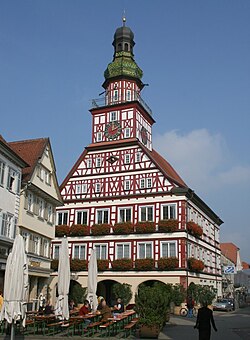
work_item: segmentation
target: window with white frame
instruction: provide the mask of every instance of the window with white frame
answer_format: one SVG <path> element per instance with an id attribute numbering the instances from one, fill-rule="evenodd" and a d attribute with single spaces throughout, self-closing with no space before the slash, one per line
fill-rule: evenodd
<path id="1" fill-rule="evenodd" d="M 146 180 L 146 184 L 147 188 L 152 188 L 152 178 L 147 178 Z"/>
<path id="2" fill-rule="evenodd" d="M 34 204 L 34 197 L 32 193 L 30 192 L 28 192 L 27 197 L 27 209 L 29 212 L 33 212 Z"/>
<path id="3" fill-rule="evenodd" d="M 110 122 L 115 121 L 116 121 L 118 120 L 118 116 L 117 111 L 114 111 L 110 112 Z"/>
<path id="4" fill-rule="evenodd" d="M 14 190 L 14 186 L 16 174 L 15 170 L 11 168 L 9 168 L 8 174 L 7 189 L 13 192 Z"/>
<path id="5" fill-rule="evenodd" d="M 25 231 L 21 231 L 21 234 L 24 240 L 25 246 L 25 251 L 27 252 L 29 248 L 29 239 L 30 235 L 29 233 Z"/>
<path id="6" fill-rule="evenodd" d="M 53 259 L 59 259 L 59 257 L 60 245 L 54 245 L 53 248 Z"/>
<path id="7" fill-rule="evenodd" d="M 130 164 L 130 154 L 125 154 L 124 157 L 124 163 L 126 164 Z"/>
<path id="8" fill-rule="evenodd" d="M 49 241 L 45 239 L 43 239 L 43 256 L 45 257 L 49 257 Z"/>
<path id="9" fill-rule="evenodd" d="M 136 152 L 135 157 L 135 161 L 136 163 L 140 163 L 141 161 L 141 152 Z"/>
<path id="10" fill-rule="evenodd" d="M 102 162 L 102 158 L 101 157 L 97 157 L 96 160 L 96 167 L 101 167 Z"/>
<path id="11" fill-rule="evenodd" d="M 140 207 L 140 221 L 153 221 L 153 206 L 143 206 L 145 207 Z"/>
<path id="12" fill-rule="evenodd" d="M 125 128 L 124 131 L 124 138 L 130 138 L 131 135 L 130 128 Z"/>
<path id="13" fill-rule="evenodd" d="M 84 244 L 74 244 L 73 249 L 73 259 L 80 259 L 82 260 L 86 259 L 86 245 Z"/>
<path id="14" fill-rule="evenodd" d="M 53 208 L 51 204 L 48 204 L 47 208 L 47 212 L 48 216 L 47 219 L 49 223 L 53 223 Z"/>
<path id="15" fill-rule="evenodd" d="M 102 132 L 97 132 L 96 138 L 97 142 L 101 142 L 102 140 Z"/>
<path id="16" fill-rule="evenodd" d="M 132 210 L 129 206 L 129 208 L 119 208 L 119 222 L 131 222 L 132 218 Z"/>
<path id="17" fill-rule="evenodd" d="M 100 183 L 96 183 L 95 186 L 95 191 L 96 193 L 100 193 L 101 191 L 101 184 Z"/>
<path id="18" fill-rule="evenodd" d="M 143 178 L 141 179 L 140 180 L 140 188 L 143 189 L 145 188 L 145 179 Z"/>
<path id="19" fill-rule="evenodd" d="M 127 101 L 131 101 L 131 90 L 127 90 L 126 93 L 126 99 Z"/>
<path id="20" fill-rule="evenodd" d="M 161 219 L 165 220 L 170 219 L 174 219 L 178 218 L 176 216 L 176 204 L 165 204 L 161 206 L 162 210 L 161 208 L 161 215 L 162 213 Z"/>
<path id="21" fill-rule="evenodd" d="M 163 241 L 162 243 L 161 241 L 161 256 L 164 257 L 176 257 L 177 255 L 177 245 L 175 241 L 173 242 L 167 242 Z"/>
<path id="22" fill-rule="evenodd" d="M 18 220 L 16 216 L 14 219 L 14 220 L 12 232 L 12 237 L 14 240 L 16 236 L 17 224 Z"/>
<path id="23" fill-rule="evenodd" d="M 118 90 L 114 90 L 113 92 L 114 96 L 113 94 L 113 99 L 114 101 L 118 101 Z"/>
<path id="24" fill-rule="evenodd" d="M 126 191 L 130 190 L 130 180 L 129 179 L 125 179 L 124 182 L 124 190 Z"/>
<path id="25" fill-rule="evenodd" d="M 43 199 L 39 199 L 38 214 L 39 217 L 44 218 L 44 211 L 45 203 Z"/>
<path id="26" fill-rule="evenodd" d="M 81 184 L 76 184 L 76 194 L 81 194 L 82 186 Z"/>
<path id="27" fill-rule="evenodd" d="M 68 223 L 68 211 L 60 211 L 62 212 L 57 212 L 57 225 L 67 225 Z"/>
<path id="28" fill-rule="evenodd" d="M 138 243 L 138 251 L 137 255 L 139 259 L 150 258 L 152 258 L 152 243 L 150 242 L 144 242 L 142 243 Z"/>
<path id="29" fill-rule="evenodd" d="M 99 209 L 97 210 L 96 211 L 96 223 L 98 224 L 109 223 L 109 210 L 107 209 Z"/>
<path id="30" fill-rule="evenodd" d="M 83 184 L 82 185 L 82 193 L 87 193 L 87 184 L 85 183 Z"/>
<path id="31" fill-rule="evenodd" d="M 45 178 L 45 180 L 46 184 L 51 185 L 51 174 L 49 170 L 45 170 L 44 174 Z"/>
<path id="32" fill-rule="evenodd" d="M 0 162 L 0 185 L 3 186 L 4 184 L 5 167 L 5 164 L 1 159 Z"/>
<path id="33" fill-rule="evenodd" d="M 2 213 L 2 220 L 1 231 L 1 235 L 8 238 L 11 238 L 11 227 L 13 220 L 13 215 L 8 213 Z"/>
<path id="34" fill-rule="evenodd" d="M 116 259 L 128 258 L 132 257 L 130 255 L 130 243 L 119 243 L 117 244 L 116 245 Z"/>
<path id="35" fill-rule="evenodd" d="M 187 243 L 187 255 L 188 259 L 189 257 L 193 257 L 192 256 L 191 244 L 189 243 Z"/>
<path id="36" fill-rule="evenodd" d="M 87 159 L 86 164 L 87 169 L 88 168 L 92 168 L 92 159 Z"/>
<path id="37" fill-rule="evenodd" d="M 96 251 L 96 255 L 97 259 L 107 259 L 107 244 L 96 244 L 95 247 Z"/>
<path id="38" fill-rule="evenodd" d="M 81 211 L 77 211 L 76 216 L 76 223 L 79 224 L 87 225 L 88 223 L 88 211 L 86 210 L 79 210 Z"/>

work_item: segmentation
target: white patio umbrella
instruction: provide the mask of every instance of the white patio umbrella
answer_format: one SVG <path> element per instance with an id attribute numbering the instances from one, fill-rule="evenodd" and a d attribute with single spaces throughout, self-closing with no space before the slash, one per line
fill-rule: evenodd
<path id="1" fill-rule="evenodd" d="M 57 315 L 60 319 L 64 319 L 68 320 L 69 318 L 69 314 L 68 297 L 70 281 L 70 264 L 69 259 L 68 240 L 65 236 L 62 240 L 60 249 L 59 254 L 58 277 L 58 292 L 59 296 L 58 296 L 55 308 L 55 315 Z"/>
<path id="2" fill-rule="evenodd" d="M 4 303 L 1 312 L 0 316 L 0 320 L 6 319 L 8 323 L 12 323 L 11 332 L 11 339 L 14 339 L 14 324 L 18 320 L 22 320 L 23 326 L 25 326 L 26 314 L 27 309 L 28 287 L 29 287 L 28 280 L 28 268 L 27 257 L 25 252 L 24 241 L 22 235 L 17 235 L 14 240 L 13 247 L 11 252 L 8 256 L 6 265 L 4 285 Z"/>
<path id="3" fill-rule="evenodd" d="M 92 310 L 96 311 L 98 303 L 96 294 L 97 286 L 97 277 L 98 273 L 97 266 L 96 249 L 92 249 L 89 261 L 88 268 L 88 283 L 87 292 L 88 290 L 87 298 L 90 303 Z"/>

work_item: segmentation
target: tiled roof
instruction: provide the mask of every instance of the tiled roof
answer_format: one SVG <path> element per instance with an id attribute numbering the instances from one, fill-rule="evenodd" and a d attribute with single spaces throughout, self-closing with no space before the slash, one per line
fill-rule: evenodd
<path id="1" fill-rule="evenodd" d="M 250 264 L 244 261 L 242 261 L 242 267 L 243 271 L 245 269 L 250 269 Z"/>
<path id="2" fill-rule="evenodd" d="M 10 152 L 13 157 L 15 157 L 18 162 L 23 167 L 28 166 L 28 162 L 18 153 L 11 147 L 10 143 L 9 143 L 5 140 L 1 134 L 0 135 L 0 143 L 2 143 L 6 149 L 7 149 L 9 153 Z"/>
<path id="3" fill-rule="evenodd" d="M 235 264 L 237 263 L 237 252 L 239 248 L 234 244 L 232 243 L 221 243 L 220 246 L 222 254 L 230 260 Z"/>
<path id="4" fill-rule="evenodd" d="M 41 157 L 47 144 L 48 144 L 49 140 L 48 138 L 41 138 L 37 139 L 33 139 L 13 142 L 8 143 L 12 149 L 29 164 L 29 167 L 23 169 L 22 173 L 23 175 L 23 181 L 26 182 L 30 179 L 36 166 L 38 161 Z"/>

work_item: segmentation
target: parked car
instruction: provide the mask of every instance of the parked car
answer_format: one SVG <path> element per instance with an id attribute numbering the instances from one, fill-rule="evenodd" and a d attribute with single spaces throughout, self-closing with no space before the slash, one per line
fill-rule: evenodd
<path id="1" fill-rule="evenodd" d="M 228 312 L 233 310 L 233 307 L 229 300 L 230 299 L 220 299 L 213 303 L 213 310 L 225 311 Z"/>
<path id="2" fill-rule="evenodd" d="M 231 305 L 233 310 L 235 310 L 235 299 L 231 298 L 226 299 L 228 300 Z"/>

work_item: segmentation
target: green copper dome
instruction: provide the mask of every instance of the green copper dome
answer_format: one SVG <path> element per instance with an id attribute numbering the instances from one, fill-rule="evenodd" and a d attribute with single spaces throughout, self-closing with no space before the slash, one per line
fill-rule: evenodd
<path id="1" fill-rule="evenodd" d="M 118 28 L 114 35 L 113 47 L 114 45 L 114 57 L 112 62 L 108 66 L 104 73 L 105 80 L 107 80 L 116 77 L 122 76 L 126 76 L 134 78 L 141 80 L 142 76 L 143 76 L 143 72 L 134 60 L 133 49 L 135 44 L 134 40 L 134 35 L 131 29 L 125 26 L 125 21 L 123 26 Z"/>

